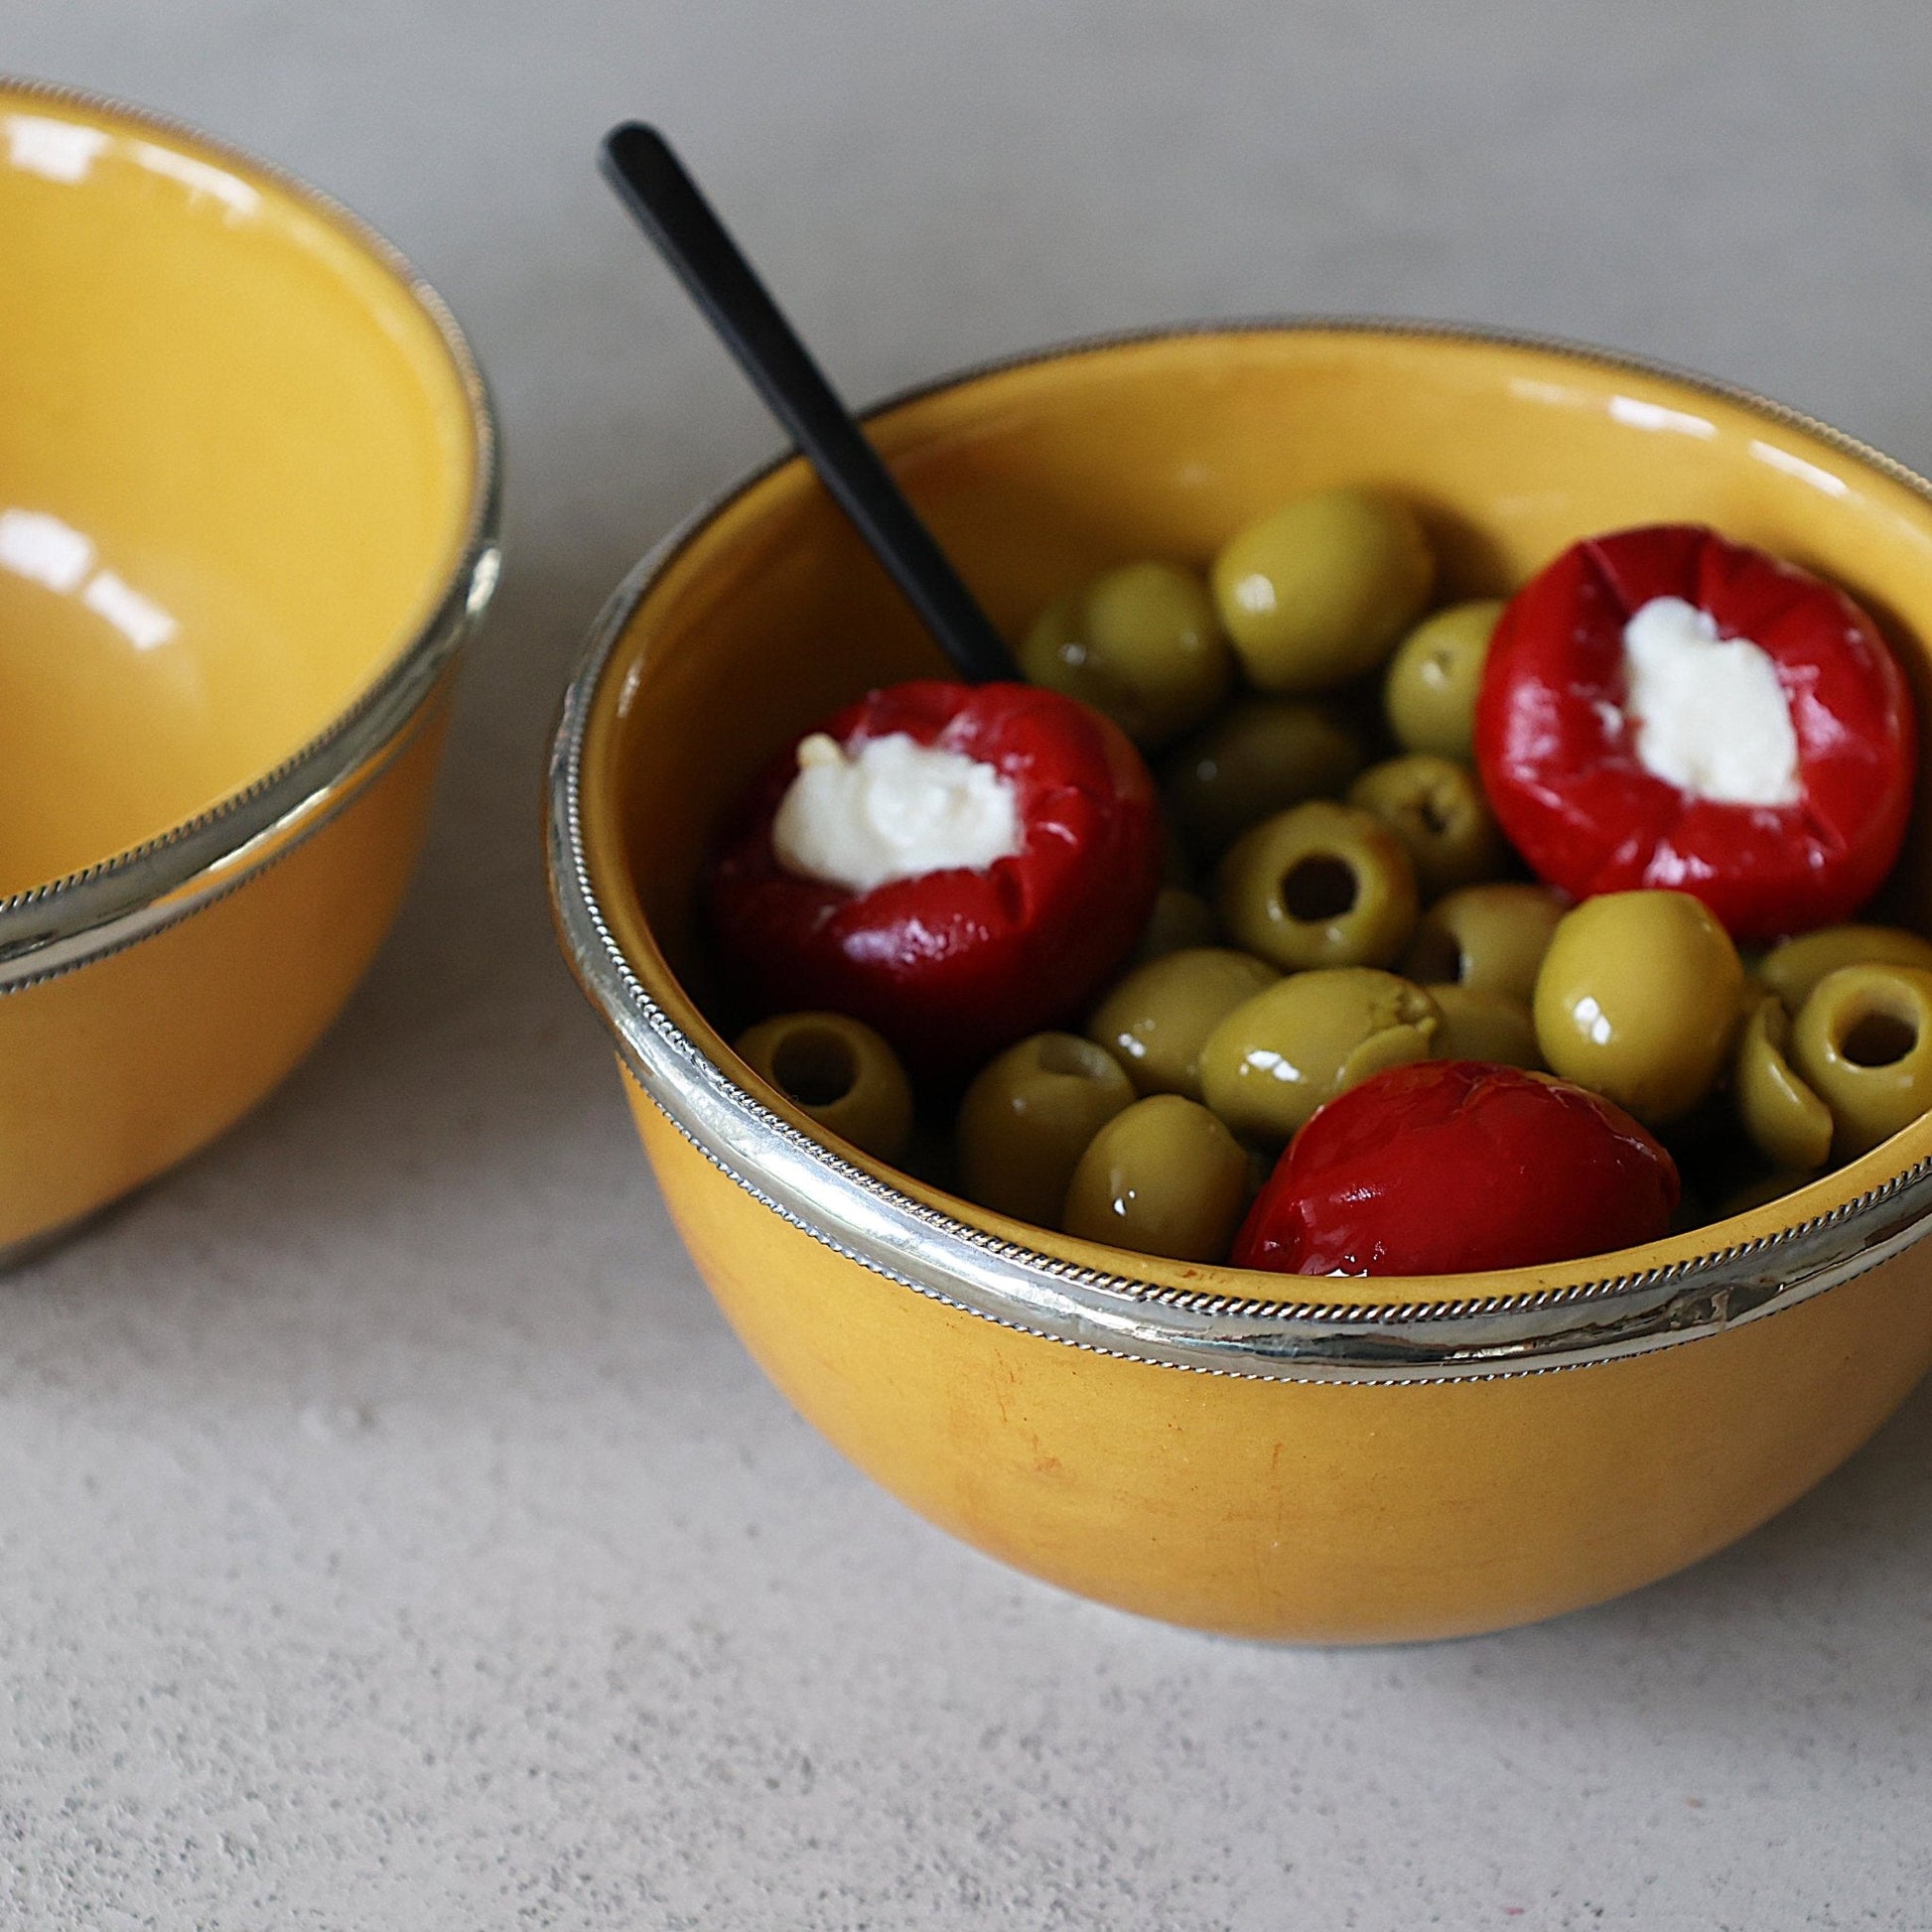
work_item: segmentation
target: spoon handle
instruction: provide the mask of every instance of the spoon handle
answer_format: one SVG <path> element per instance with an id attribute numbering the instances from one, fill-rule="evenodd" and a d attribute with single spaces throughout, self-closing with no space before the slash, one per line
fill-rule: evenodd
<path id="1" fill-rule="evenodd" d="M 604 171 L 627 207 L 677 276 L 963 677 L 971 681 L 1005 680 L 1019 675 L 1003 640 L 911 506 L 669 145 L 655 129 L 632 121 L 611 131 L 603 146 Z"/>

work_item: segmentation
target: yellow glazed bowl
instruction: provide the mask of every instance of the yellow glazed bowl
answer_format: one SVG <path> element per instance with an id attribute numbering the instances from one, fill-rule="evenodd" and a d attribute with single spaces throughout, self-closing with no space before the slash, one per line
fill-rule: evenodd
<path id="1" fill-rule="evenodd" d="M 722 806 L 785 738 L 874 683 L 934 670 L 934 654 L 800 463 L 754 476 L 643 563 L 605 613 L 568 697 L 553 756 L 550 833 L 554 908 L 577 973 L 614 1031 L 639 1132 L 678 1225 L 723 1311 L 774 1383 L 848 1456 L 932 1521 L 1012 1564 L 1107 1603 L 1210 1630 L 1308 1642 L 1447 1637 L 1552 1615 L 1645 1584 L 1721 1548 L 1801 1494 L 1867 1438 L 1932 1361 L 1932 1270 L 1917 1243 L 1932 1207 L 1932 1119 L 1773 1206 L 1639 1250 L 1559 1266 L 1453 1278 L 1328 1282 L 1155 1261 L 1007 1222 L 823 1138 L 714 1032 L 692 905 L 702 844 Z M 1588 350 L 1409 327 L 1311 325 L 1176 334 L 1073 347 L 940 384 L 870 418 L 879 445 L 1009 635 L 1064 587 L 1113 562 L 1153 553 L 1203 562 L 1243 520 L 1299 490 L 1355 482 L 1400 491 L 1427 519 L 1455 596 L 1503 594 L 1580 535 L 1633 522 L 1697 518 L 1829 574 L 1881 615 L 1924 691 L 1932 664 L 1932 489 L 1891 463 L 1815 424 L 1738 392 Z M 1913 917 L 1932 913 L 1917 850 L 1899 886 Z"/>
<path id="2" fill-rule="evenodd" d="M 290 1069 L 336 1015 L 392 919 L 421 838 L 457 649 L 486 603 L 496 575 L 494 434 L 480 374 L 446 310 L 385 242 L 308 188 L 176 125 L 64 90 L 0 81 L 0 1254 L 16 1253 L 157 1173 L 227 1127 Z"/>

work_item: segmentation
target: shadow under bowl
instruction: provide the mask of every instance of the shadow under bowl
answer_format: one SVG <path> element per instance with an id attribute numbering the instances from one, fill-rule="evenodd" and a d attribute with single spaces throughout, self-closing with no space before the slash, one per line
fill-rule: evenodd
<path id="1" fill-rule="evenodd" d="M 445 307 L 388 244 L 314 190 L 170 121 L 64 89 L 2 80 L 0 87 L 0 1255 L 19 1255 L 166 1169 L 227 1127 L 287 1073 L 338 1013 L 391 922 L 420 845 L 456 656 L 495 585 L 496 436 L 480 372 Z"/>
<path id="2" fill-rule="evenodd" d="M 577 974 L 613 1030 L 640 1135 L 679 1228 L 722 1310 L 775 1384 L 843 1452 L 929 1519 L 999 1558 L 1091 1597 L 1186 1625 L 1280 1640 L 1354 1642 L 1455 1636 L 1551 1615 L 1641 1586 L 1717 1550 L 1793 1500 L 1864 1441 L 1932 1362 L 1932 1272 L 1916 1243 L 1932 1210 L 1932 1120 L 1781 1201 L 1636 1251 L 1491 1275 L 1322 1282 L 1154 1260 L 1006 1221 L 828 1139 L 737 1057 L 719 1032 L 693 907 L 707 831 L 746 779 L 789 737 L 871 685 L 936 670 L 933 651 L 800 462 L 753 476 L 644 560 L 604 614 L 569 692 L 553 755 L 549 857 L 558 927 Z M 1880 616 L 1924 696 L 1932 669 L 1932 489 L 1892 463 L 1808 420 L 1741 392 L 1598 351 L 1454 331 L 1318 322 L 1172 333 L 1058 349 L 934 385 L 869 417 L 880 448 L 1009 636 L 1070 583 L 1138 555 L 1203 562 L 1242 522 L 1294 493 L 1345 482 L 1401 493 L 1426 519 L 1451 596 L 1501 596 L 1579 536 L 1631 523 L 1698 519 L 1832 577 Z M 1922 800 L 1893 909 L 1923 924 L 1932 908 Z"/>

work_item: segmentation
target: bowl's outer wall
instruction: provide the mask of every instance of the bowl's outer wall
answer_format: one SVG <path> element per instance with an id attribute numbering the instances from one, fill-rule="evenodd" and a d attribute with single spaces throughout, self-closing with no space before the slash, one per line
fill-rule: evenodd
<path id="1" fill-rule="evenodd" d="M 704 1279 L 753 1356 L 798 1411 L 855 1462 L 923 1516 L 988 1553 L 1068 1589 L 1143 1614 L 1238 1636 L 1319 1643 L 1396 1641 L 1467 1635 L 1578 1608 L 1650 1582 L 1722 1548 L 1800 1495 L 1866 1439 L 1932 1363 L 1932 1258 L 1914 1248 L 1827 1295 L 1723 1333 L 1618 1361 L 1490 1381 L 1346 1385 L 1219 1377 L 1112 1357 L 1034 1337 L 919 1296 L 852 1262 L 766 1209 L 705 1159 L 626 1078 L 639 1130 L 669 1207 Z"/>
<path id="2" fill-rule="evenodd" d="M 396 914 L 423 838 L 448 719 L 449 673 L 404 742 L 364 776 L 341 809 L 283 856 L 229 892 L 130 947 L 0 998 L 0 1253 L 66 1225 L 161 1173 L 225 1130 L 285 1076 L 320 1037 L 363 973 Z"/>
<path id="3" fill-rule="evenodd" d="M 773 1380 L 853 1458 L 936 1521 L 1021 1566 L 1112 1602 L 1212 1629 L 1338 1641 L 1453 1634 L 1533 1618 L 1629 1588 L 1719 1547 L 1790 1500 L 1862 1442 L 1923 1372 L 1932 1349 L 1932 1265 L 1915 1250 L 1782 1313 L 1615 1364 L 1451 1385 L 1340 1386 L 1214 1377 L 1105 1357 L 1004 1328 L 895 1285 L 792 1228 L 714 1169 L 634 1093 L 644 1140 L 705 1278 Z M 1901 648 L 1925 709 L 1932 621 L 1932 510 L 1921 487 L 1795 420 L 1664 375 L 1545 348 L 1438 336 L 1319 330 L 1163 338 L 1045 359 L 939 389 L 875 418 L 875 436 L 1009 635 L 1045 600 L 1104 564 L 1147 553 L 1203 562 L 1241 521 L 1295 491 L 1345 481 L 1385 485 L 1418 503 L 1435 536 L 1448 595 L 1504 593 L 1581 534 L 1648 520 L 1701 519 L 1821 571 L 1872 606 Z M 738 495 L 681 544 L 634 611 L 605 669 L 586 732 L 582 783 L 584 859 L 611 934 L 651 997 L 704 1054 L 734 1066 L 694 930 L 695 885 L 708 828 L 747 775 L 790 736 L 868 684 L 933 667 L 929 646 L 801 466 L 784 466 Z M 1726 1241 L 1772 1237 L 1793 1211 L 1818 1215 L 1932 1153 L 1932 1124 L 1923 1121 L 1849 1171 L 1726 1226 Z M 1587 1265 L 1500 1277 L 1349 1285 L 1360 1301 L 1509 1294 L 1591 1279 Z M 1252 1295 L 1253 1276 L 1133 1259 L 1140 1278 L 1206 1294 Z M 1898 910 L 1926 922 L 1924 798 L 1897 885 Z M 1619 1272 L 1693 1259 L 1710 1247 L 1690 1235 L 1618 1258 Z M 1042 1232 L 1038 1249 L 1092 1267 L 1096 1253 Z M 946 1213 L 959 1203 L 903 1178 L 904 1190 Z M 789 1111 L 748 1071 L 740 1076 L 764 1104 Z"/>

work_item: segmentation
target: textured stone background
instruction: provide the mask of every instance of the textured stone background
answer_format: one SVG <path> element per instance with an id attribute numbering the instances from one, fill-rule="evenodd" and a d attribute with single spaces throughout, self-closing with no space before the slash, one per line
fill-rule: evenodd
<path id="1" fill-rule="evenodd" d="M 773 441 L 767 423 L 592 177 L 595 138 L 626 112 L 666 121 L 848 390 L 859 398 L 973 358 L 1121 324 L 1280 310 L 1379 311 L 1494 321 L 1641 349 L 1761 387 L 1932 468 L 1932 18 L 1919 0 L 1450 0 L 1445 3 L 841 0 L 7 0 L 0 64 L 147 100 L 280 158 L 361 208 L 418 258 L 469 325 L 500 395 L 510 447 L 509 575 L 467 684 L 432 850 L 401 929 L 343 1024 L 287 1090 L 216 1150 L 0 1291 L 1 1923 L 101 1928 L 1013 1925 L 1644 1928 L 1923 1925 L 1932 1884 L 1932 1402 L 1922 1393 L 1849 1469 L 1740 1549 L 1628 1601 L 1528 1632 L 1428 1650 L 1281 1655 L 1145 1626 L 1018 1579 L 930 1532 L 841 1464 L 767 1390 L 711 1311 L 645 1179 L 599 1034 L 551 951 L 536 863 L 539 757 L 567 658 L 605 593 L 652 536 Z"/>

